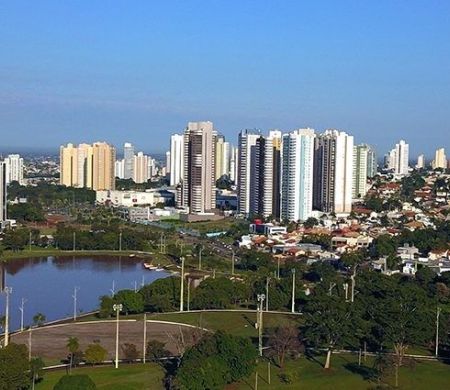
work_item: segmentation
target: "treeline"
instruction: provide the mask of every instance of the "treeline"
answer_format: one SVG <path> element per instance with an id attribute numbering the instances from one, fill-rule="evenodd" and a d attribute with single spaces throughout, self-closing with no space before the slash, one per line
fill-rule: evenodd
<path id="1" fill-rule="evenodd" d="M 80 188 L 68 187 L 60 185 L 49 184 L 44 182 L 40 182 L 35 186 L 23 186 L 16 182 L 12 182 L 8 187 L 8 200 L 13 200 L 17 198 L 26 198 L 28 202 L 48 207 L 52 207 L 56 204 L 69 205 L 84 203 L 95 203 L 95 191 L 85 188 Z"/>

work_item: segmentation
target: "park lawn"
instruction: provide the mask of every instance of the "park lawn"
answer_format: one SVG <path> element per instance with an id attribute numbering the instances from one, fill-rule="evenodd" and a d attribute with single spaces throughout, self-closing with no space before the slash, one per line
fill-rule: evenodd
<path id="1" fill-rule="evenodd" d="M 183 313 L 160 313 L 146 316 L 148 319 L 178 322 L 202 327 L 213 331 L 220 330 L 239 336 L 250 337 L 257 337 L 257 331 L 254 326 L 256 321 L 256 312 L 185 312 Z M 264 313 L 263 318 L 264 328 L 274 328 L 278 326 L 290 324 L 295 326 L 299 326 L 301 322 L 301 317 L 296 315 L 272 313 Z"/>
<path id="2" fill-rule="evenodd" d="M 309 360 L 304 357 L 297 360 L 291 360 L 287 362 L 284 372 L 293 380 L 288 384 L 281 382 L 279 375 L 282 371 L 276 366 L 271 364 L 271 385 L 268 384 L 268 368 L 267 361 L 260 362 L 257 369 L 258 373 L 258 389 L 283 390 L 304 390 L 308 389 L 339 390 L 357 389 L 365 390 L 376 386 L 376 380 L 371 376 L 373 359 L 368 359 L 366 365 L 359 368 L 356 355 L 335 355 L 331 358 L 331 370 L 325 371 L 323 367 L 324 357 L 320 357 L 316 360 Z M 402 367 L 399 376 L 399 388 L 407 390 L 449 389 L 450 373 L 449 366 L 441 362 L 417 361 L 413 368 Z M 235 388 L 241 390 L 254 389 L 255 381 L 255 373 L 248 378 L 240 382 Z M 389 385 L 394 386 L 394 379 L 392 375 L 385 380 Z"/>
<path id="3" fill-rule="evenodd" d="M 97 389 L 108 390 L 126 390 L 163 389 L 162 380 L 164 376 L 164 371 L 158 364 L 139 364 L 131 365 L 121 364 L 117 370 L 111 366 L 87 367 L 77 368 L 72 371 L 73 374 L 84 374 L 90 376 L 92 380 L 96 383 Z M 56 370 L 54 371 L 44 372 L 44 377 L 43 381 L 36 385 L 36 390 L 52 390 L 55 385 L 61 376 L 65 375 L 65 370 Z"/>

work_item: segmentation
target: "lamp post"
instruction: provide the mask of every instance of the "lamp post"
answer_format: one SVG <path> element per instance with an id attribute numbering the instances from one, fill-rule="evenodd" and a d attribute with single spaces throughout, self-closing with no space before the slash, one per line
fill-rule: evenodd
<path id="1" fill-rule="evenodd" d="M 441 309 L 440 307 L 437 307 L 436 318 L 436 330 L 435 355 L 436 359 L 438 357 L 439 341 L 439 320 Z"/>
<path id="2" fill-rule="evenodd" d="M 180 312 L 183 312 L 184 310 L 184 263 L 185 261 L 184 257 L 181 257 L 181 263 L 182 261 L 181 270 L 181 280 L 180 299 Z"/>
<path id="3" fill-rule="evenodd" d="M 270 278 L 268 277 L 266 277 L 266 303 L 265 307 L 266 313 L 269 309 L 269 286 Z"/>
<path id="4" fill-rule="evenodd" d="M 143 338 L 143 362 L 145 365 L 146 361 L 146 357 L 147 337 L 147 320 L 146 313 L 144 313 L 144 321 Z"/>
<path id="5" fill-rule="evenodd" d="M 119 252 L 123 251 L 122 250 L 122 231 L 120 231 L 119 236 Z"/>
<path id="6" fill-rule="evenodd" d="M 21 313 L 21 326 L 20 328 L 22 332 L 24 328 L 24 305 L 27 300 L 24 298 L 22 298 L 21 301 L 21 306 L 20 304 L 19 309 Z"/>
<path id="7" fill-rule="evenodd" d="M 72 295 L 74 303 L 73 304 L 73 320 L 75 321 L 77 318 L 77 293 L 79 289 L 79 287 L 74 287 L 74 294 Z"/>
<path id="8" fill-rule="evenodd" d="M 5 316 L 5 333 L 4 344 L 5 348 L 8 344 L 9 342 L 9 301 L 10 295 L 12 292 L 12 287 L 5 286 L 4 291 L 6 295 L 6 299 Z"/>
<path id="9" fill-rule="evenodd" d="M 265 299 L 265 294 L 259 294 L 257 295 L 258 305 L 258 335 L 259 355 L 261 356 L 263 355 L 262 338 L 263 318 L 263 303 Z"/>
<path id="10" fill-rule="evenodd" d="M 121 304 L 114 304 L 113 306 L 113 310 L 116 311 L 116 337 L 115 356 L 115 368 L 118 368 L 118 364 L 119 346 L 119 314 L 123 307 L 123 305 Z"/>
<path id="11" fill-rule="evenodd" d="M 291 312 L 294 313 L 295 313 L 295 272 L 296 272 L 294 267 L 291 271 L 292 273 L 292 297 Z"/>

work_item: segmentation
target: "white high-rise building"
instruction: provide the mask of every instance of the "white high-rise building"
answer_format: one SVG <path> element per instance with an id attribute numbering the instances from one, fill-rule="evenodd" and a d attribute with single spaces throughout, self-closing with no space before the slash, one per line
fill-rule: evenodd
<path id="1" fill-rule="evenodd" d="M 367 192 L 368 188 L 367 178 L 368 172 L 369 151 L 369 147 L 366 145 L 358 145 L 354 146 L 353 159 L 353 186 L 352 193 L 353 199 L 364 198 Z"/>
<path id="2" fill-rule="evenodd" d="M 23 173 L 24 169 L 23 158 L 21 158 L 19 154 L 11 154 L 6 157 L 4 161 L 6 165 L 6 178 L 7 184 L 12 183 L 10 182 L 16 181 L 22 185 L 23 183 Z"/>
<path id="3" fill-rule="evenodd" d="M 409 168 L 409 146 L 404 140 L 400 140 L 395 146 L 389 153 L 388 168 L 389 169 L 393 170 L 394 173 L 398 175 L 404 175 L 408 174 Z"/>
<path id="4" fill-rule="evenodd" d="M 177 186 L 181 182 L 183 178 L 184 154 L 184 135 L 175 134 L 171 136 L 170 159 L 170 186 Z"/>
<path id="5" fill-rule="evenodd" d="M 230 180 L 237 184 L 238 176 L 238 170 L 239 166 L 238 162 L 239 158 L 239 150 L 238 148 L 231 145 L 230 146 Z"/>
<path id="6" fill-rule="evenodd" d="M 353 155 L 354 137 L 337 130 L 326 130 L 324 133 L 317 137 L 315 142 L 314 163 L 314 192 L 313 203 L 314 207 L 324 212 L 345 213 L 350 213 L 352 204 L 353 168 Z"/>
<path id="7" fill-rule="evenodd" d="M 133 174 L 134 160 L 135 150 L 134 146 L 130 143 L 126 142 L 125 144 L 124 142 L 124 178 L 127 179 L 131 179 L 133 178 Z"/>
<path id="8" fill-rule="evenodd" d="M 149 179 L 157 175 L 158 172 L 155 159 L 149 156 L 148 157 L 148 178 L 146 179 Z"/>
<path id="9" fill-rule="evenodd" d="M 304 221 L 311 216 L 313 203 L 313 178 L 314 144 L 315 134 L 313 129 L 300 129 L 287 134 L 283 135 L 281 149 L 281 219 L 291 221 Z"/>
<path id="10" fill-rule="evenodd" d="M 239 147 L 238 170 L 238 212 L 245 215 L 249 215 L 251 211 L 250 199 L 251 195 L 251 179 L 253 174 L 252 167 L 255 163 L 255 158 L 256 144 L 261 135 L 259 130 L 247 130 L 241 131 L 239 135 Z"/>
<path id="11" fill-rule="evenodd" d="M 114 173 L 115 171 L 115 177 L 119 178 L 120 179 L 124 179 L 124 159 L 120 159 L 122 160 L 117 160 L 116 159 Z"/>
<path id="12" fill-rule="evenodd" d="M 133 158 L 133 181 L 136 183 L 146 183 L 149 178 L 149 157 L 142 152 L 138 152 Z"/>
<path id="13" fill-rule="evenodd" d="M 6 180 L 7 176 L 6 167 L 6 163 L 0 161 L 0 223 L 6 220 L 7 218 L 7 182 Z"/>
<path id="14" fill-rule="evenodd" d="M 440 148 L 436 150 L 435 154 L 435 158 L 432 163 L 432 168 L 435 169 L 441 168 L 442 169 L 447 169 L 447 159 L 444 148 Z"/>
<path id="15" fill-rule="evenodd" d="M 424 169 L 425 167 L 425 158 L 424 154 L 420 154 L 418 157 L 416 167 L 416 169 Z"/>

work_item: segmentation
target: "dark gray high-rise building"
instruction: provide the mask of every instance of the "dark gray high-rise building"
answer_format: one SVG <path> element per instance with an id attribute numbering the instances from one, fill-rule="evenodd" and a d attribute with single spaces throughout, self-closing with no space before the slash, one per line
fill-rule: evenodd
<path id="1" fill-rule="evenodd" d="M 189 208 L 189 213 L 198 214 L 212 212 L 216 207 L 215 146 L 216 131 L 214 130 L 212 122 L 189 122 L 184 134 L 184 153 L 183 157 L 184 161 L 183 172 L 181 202 L 181 206 Z"/>

